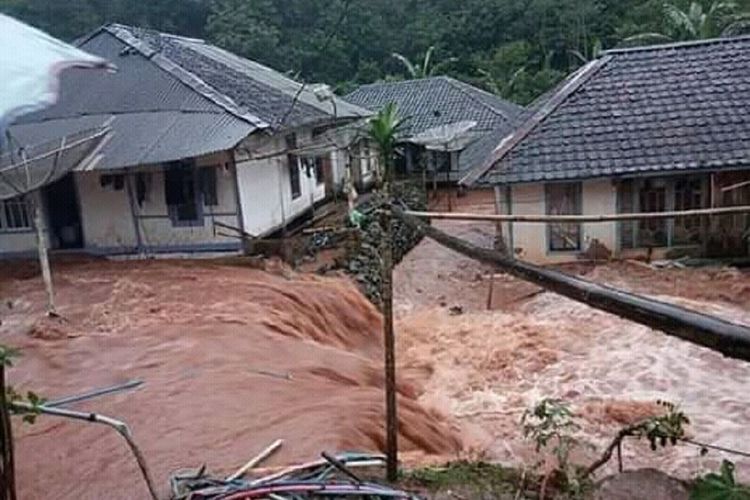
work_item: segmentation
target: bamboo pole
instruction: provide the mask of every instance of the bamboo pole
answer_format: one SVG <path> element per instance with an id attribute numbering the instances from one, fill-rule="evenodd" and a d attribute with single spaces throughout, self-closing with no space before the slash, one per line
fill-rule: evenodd
<path id="1" fill-rule="evenodd" d="M 279 449 L 283 443 L 283 439 L 278 439 L 258 454 L 252 458 L 233 474 L 227 477 L 225 481 L 233 481 L 241 478 L 251 469 L 255 467 L 260 463 L 264 461 Z"/>
<path id="2" fill-rule="evenodd" d="M 398 208 L 393 206 L 392 213 L 409 226 L 448 248 L 479 261 L 496 265 L 513 276 L 536 284 L 546 289 L 598 309 L 652 328 L 687 341 L 719 352 L 728 357 L 750 361 L 750 327 L 731 322 L 706 314 L 591 282 L 553 270 L 512 259 L 500 253 L 480 247 L 449 235 L 426 224 Z"/>
<path id="3" fill-rule="evenodd" d="M 668 219 L 680 217 L 719 215 L 750 213 L 750 206 L 734 206 L 678 211 L 630 213 L 599 215 L 515 215 L 493 214 L 457 213 L 409 211 L 402 212 L 407 215 L 420 218 L 448 220 L 473 221 L 504 222 L 549 223 L 592 223 L 652 219 Z"/>

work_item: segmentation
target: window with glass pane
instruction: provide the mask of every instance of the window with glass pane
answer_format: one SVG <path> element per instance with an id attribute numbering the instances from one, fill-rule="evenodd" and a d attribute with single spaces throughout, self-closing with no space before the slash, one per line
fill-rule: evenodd
<path id="1" fill-rule="evenodd" d="M 10 200 L 0 201 L 0 230 L 21 230 L 32 228 L 31 218 L 27 204 L 25 200 L 21 198 L 15 198 Z"/>
<path id="2" fill-rule="evenodd" d="M 545 185 L 546 213 L 550 215 L 581 215 L 581 183 L 557 183 Z M 580 250 L 581 244 L 581 225 L 577 223 L 550 223 L 548 227 L 549 251 L 573 251 Z"/>

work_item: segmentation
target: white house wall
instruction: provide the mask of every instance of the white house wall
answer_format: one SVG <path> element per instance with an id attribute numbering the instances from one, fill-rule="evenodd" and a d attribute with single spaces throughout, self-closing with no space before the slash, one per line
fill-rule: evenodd
<path id="1" fill-rule="evenodd" d="M 100 181 L 101 174 L 97 172 L 82 172 L 74 175 L 78 195 L 84 242 L 86 248 L 96 252 L 104 253 L 108 251 L 127 251 L 135 248 L 137 244 L 127 193 L 125 189 L 119 191 L 101 186 Z"/>
<path id="2" fill-rule="evenodd" d="M 581 252 L 571 251 L 549 251 L 546 224 L 536 223 L 517 223 L 512 223 L 512 242 L 517 258 L 534 263 L 547 264 L 569 262 L 577 260 Z M 584 181 L 582 185 L 582 215 L 616 214 L 616 189 L 610 179 Z M 512 214 L 517 215 L 537 215 L 546 213 L 545 188 L 543 182 L 533 184 L 518 184 L 512 186 Z M 588 248 L 594 238 L 602 244 L 612 251 L 616 250 L 617 222 L 605 222 L 603 223 L 583 223 L 581 247 L 583 251 Z M 508 239 L 508 232 L 503 235 Z"/>
<path id="3" fill-rule="evenodd" d="M 141 250 L 149 252 L 217 250 L 240 249 L 239 240 L 217 234 L 227 232 L 216 227 L 213 222 L 220 222 L 235 227 L 239 226 L 236 191 L 233 168 L 228 155 L 222 154 L 196 159 L 196 167 L 219 165 L 216 177 L 219 206 L 203 206 L 203 224 L 191 226 L 174 226 L 169 216 L 168 208 L 165 201 L 163 169 L 159 166 L 143 167 L 138 170 L 149 173 L 150 183 L 146 198 L 140 206 L 134 202 L 134 218 L 127 187 L 128 183 L 135 199 L 135 173 L 127 173 L 126 178 L 126 188 L 118 191 L 109 186 L 103 188 L 100 183 L 101 172 L 88 172 L 75 174 L 81 211 L 85 248 L 93 253 L 114 253 L 138 250 L 139 243 L 135 225 L 137 220 L 140 237 Z"/>
<path id="4" fill-rule="evenodd" d="M 325 183 L 317 184 L 313 175 L 309 177 L 299 161 L 297 166 L 300 170 L 300 196 L 292 199 L 289 171 L 285 153 L 271 158 L 251 161 L 238 154 L 236 166 L 240 200 L 242 206 L 243 226 L 245 231 L 253 235 L 262 236 L 279 229 L 307 211 L 317 202 L 325 199 Z M 274 136 L 260 143 L 249 144 L 255 155 L 262 155 L 267 152 L 276 152 L 285 150 L 284 136 Z M 298 132 L 298 144 L 308 140 L 309 131 Z"/>
<path id="5" fill-rule="evenodd" d="M 36 242 L 36 236 L 33 229 L 18 231 L 0 231 L 0 256 L 30 255 L 36 252 L 37 247 Z"/>

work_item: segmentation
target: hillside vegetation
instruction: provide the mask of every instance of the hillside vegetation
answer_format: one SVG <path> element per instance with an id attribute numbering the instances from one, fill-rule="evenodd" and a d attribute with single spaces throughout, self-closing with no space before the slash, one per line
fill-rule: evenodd
<path id="1" fill-rule="evenodd" d="M 69 41 L 106 22 L 118 22 L 207 39 L 236 53 L 264 63 L 308 82 L 327 82 L 342 92 L 371 81 L 446 73 L 525 104 L 602 50 L 617 46 L 705 38 L 746 32 L 750 24 L 750 0 L 522 0 L 289 0 L 151 0 L 142 3 L 123 0 L 0 0 L 0 11 L 11 14 Z"/>

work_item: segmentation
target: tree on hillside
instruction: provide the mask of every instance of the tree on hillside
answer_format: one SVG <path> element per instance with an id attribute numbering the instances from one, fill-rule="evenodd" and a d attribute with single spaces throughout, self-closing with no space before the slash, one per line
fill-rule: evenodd
<path id="1" fill-rule="evenodd" d="M 421 64 L 417 65 L 413 63 L 405 56 L 399 53 L 393 53 L 392 57 L 399 61 L 403 66 L 406 71 L 407 77 L 411 79 L 419 79 L 437 75 L 444 71 L 449 66 L 457 61 L 457 58 L 451 57 L 439 62 L 433 62 L 433 56 L 436 46 L 430 46 L 424 55 Z"/>
<path id="2" fill-rule="evenodd" d="M 697 40 L 750 33 L 750 13 L 740 11 L 739 5 L 733 1 L 714 0 L 708 4 L 693 0 L 684 9 L 675 3 L 664 3 L 662 8 L 664 28 L 662 32 L 650 32 L 642 33 L 626 38 L 621 45 L 638 45 L 676 41 Z"/>
<path id="3" fill-rule="evenodd" d="M 281 38 L 281 33 L 277 26 L 279 13 L 273 0 L 218 0 L 211 3 L 211 9 L 206 26 L 206 30 L 214 43 L 234 53 L 266 62 L 277 56 L 277 48 Z M 281 68 L 285 70 L 290 68 Z"/>
<path id="4" fill-rule="evenodd" d="M 506 44 L 500 47 L 493 53 L 492 57 L 479 62 L 480 67 L 478 71 L 481 77 L 477 83 L 496 94 L 521 104 L 528 104 L 541 94 L 553 86 L 564 77 L 565 73 L 552 67 L 553 52 L 549 52 L 541 58 L 538 50 L 528 43 L 520 41 Z"/>

